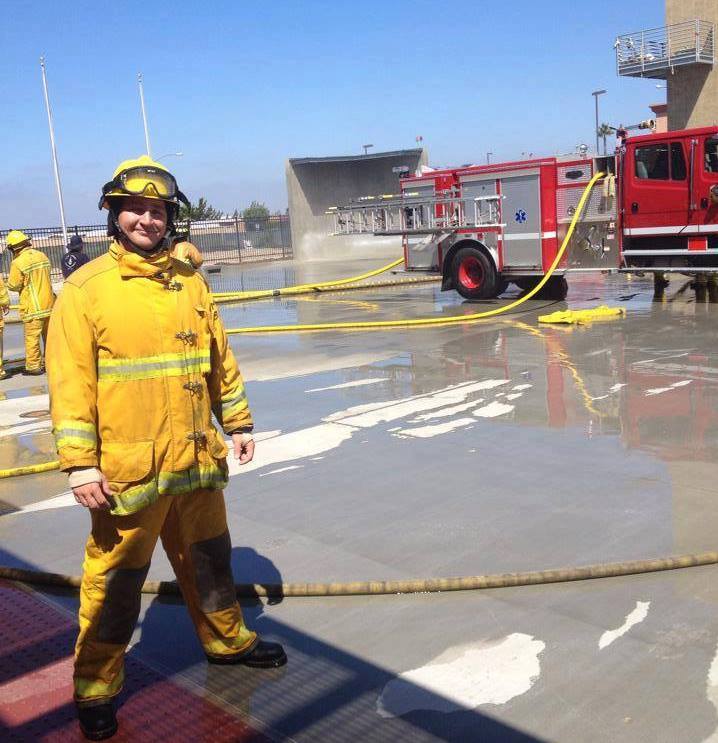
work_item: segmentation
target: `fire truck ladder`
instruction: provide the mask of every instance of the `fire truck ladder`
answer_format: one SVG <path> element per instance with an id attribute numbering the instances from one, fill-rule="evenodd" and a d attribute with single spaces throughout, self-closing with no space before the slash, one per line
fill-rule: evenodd
<path id="1" fill-rule="evenodd" d="M 442 195 L 429 197 L 409 192 L 400 196 L 390 195 L 361 197 L 357 201 L 346 206 L 331 207 L 326 213 L 334 217 L 334 235 L 373 234 L 378 236 L 399 235 L 447 235 L 456 230 L 470 228 L 501 228 L 505 226 L 501 219 L 501 195 L 489 195 L 466 199 L 453 192 Z"/>

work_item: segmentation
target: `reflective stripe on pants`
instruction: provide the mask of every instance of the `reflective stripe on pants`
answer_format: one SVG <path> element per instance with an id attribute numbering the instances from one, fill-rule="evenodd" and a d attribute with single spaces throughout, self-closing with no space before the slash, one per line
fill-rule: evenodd
<path id="1" fill-rule="evenodd" d="M 106 511 L 92 511 L 92 531 L 86 546 L 79 614 L 80 631 L 76 646 L 74 680 L 76 700 L 81 703 L 114 696 L 122 689 L 124 655 L 140 611 L 140 588 L 146 576 L 153 550 L 159 536 L 172 565 L 200 642 L 207 654 L 217 656 L 249 651 L 256 641 L 256 635 L 244 625 L 241 610 L 235 596 L 230 561 L 231 552 L 223 493 L 218 490 L 198 490 L 184 495 L 164 496 L 155 503 L 136 513 L 126 516 L 114 516 Z"/>
<path id="2" fill-rule="evenodd" d="M 25 347 L 25 368 L 28 370 L 35 370 L 43 367 L 43 356 L 41 346 L 41 339 L 44 347 L 46 341 L 49 321 L 48 317 L 25 321 L 24 324 Z"/>

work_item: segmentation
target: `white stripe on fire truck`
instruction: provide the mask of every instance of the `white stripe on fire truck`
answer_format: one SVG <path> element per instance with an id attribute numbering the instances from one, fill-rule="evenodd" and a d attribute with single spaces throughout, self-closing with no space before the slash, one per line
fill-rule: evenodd
<path id="1" fill-rule="evenodd" d="M 714 233 L 718 232 L 718 224 L 713 225 L 690 225 L 637 228 L 624 228 L 624 234 L 628 236 L 653 235 L 666 234 L 664 235 L 682 234 L 686 235 L 691 234 Z"/>
<path id="2" fill-rule="evenodd" d="M 525 240 L 529 239 L 538 240 L 540 236 L 544 239 L 556 238 L 557 234 L 554 230 L 550 232 L 545 232 L 540 235 L 539 233 L 504 234 L 503 239 L 508 241 L 515 240 Z M 498 239 L 502 239 L 501 234 Z"/>

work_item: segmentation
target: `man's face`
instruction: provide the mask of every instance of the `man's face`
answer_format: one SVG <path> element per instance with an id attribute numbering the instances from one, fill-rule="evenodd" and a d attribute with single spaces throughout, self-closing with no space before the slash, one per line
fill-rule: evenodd
<path id="1" fill-rule="evenodd" d="M 145 250 L 152 250 L 165 235 L 167 224 L 167 215 L 165 203 L 159 200 L 136 196 L 128 196 L 123 199 L 122 207 L 118 215 L 118 222 L 121 229 L 136 246 Z"/>

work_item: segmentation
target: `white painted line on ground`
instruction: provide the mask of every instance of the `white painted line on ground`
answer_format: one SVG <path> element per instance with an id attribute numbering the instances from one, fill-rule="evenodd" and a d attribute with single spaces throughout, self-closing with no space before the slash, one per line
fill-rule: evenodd
<path id="1" fill-rule="evenodd" d="M 385 718 L 401 716 L 414 711 L 430 710 L 445 713 L 450 713 L 475 708 L 484 704 L 503 704 L 527 692 L 539 677 L 541 672 L 539 656 L 545 648 L 545 643 L 524 633 L 514 633 L 495 643 L 477 643 L 450 648 L 424 666 L 407 671 L 387 683 L 376 701 L 377 714 Z"/>
<path id="2" fill-rule="evenodd" d="M 635 625 L 645 620 L 650 606 L 650 602 L 645 602 L 637 601 L 635 607 L 627 616 L 623 625 L 617 629 L 604 632 L 599 639 L 598 646 L 600 650 L 610 645 L 616 640 L 624 635 Z"/>
<path id="3" fill-rule="evenodd" d="M 306 390 L 307 393 L 311 393 L 330 390 L 334 390 L 350 388 L 374 384 L 387 381 L 383 378 L 371 378 L 369 379 L 358 380 L 325 387 Z"/>
<path id="4" fill-rule="evenodd" d="M 425 421 L 448 416 L 463 412 L 477 406 L 483 402 L 484 402 L 484 398 L 479 398 L 468 403 L 443 408 L 437 411 L 416 416 L 411 422 Z"/>
<path id="5" fill-rule="evenodd" d="M 474 411 L 473 415 L 477 417 L 492 418 L 512 412 L 515 408 L 515 406 L 502 403 L 497 401 L 494 401 L 487 405 Z"/>
<path id="6" fill-rule="evenodd" d="M 456 429 L 477 423 L 473 418 L 460 418 L 453 420 L 438 424 L 412 428 L 402 429 L 397 433 L 391 435 L 403 438 L 407 437 L 418 438 L 430 438 L 450 432 Z"/>
<path id="7" fill-rule="evenodd" d="M 339 447 L 356 433 L 364 429 L 372 428 L 381 423 L 397 421 L 420 413 L 454 404 L 466 405 L 469 397 L 477 392 L 509 384 L 509 379 L 490 379 L 477 382 L 471 381 L 441 389 L 434 392 L 401 399 L 365 404 L 338 411 L 323 419 L 320 424 L 284 434 L 279 430 L 255 434 L 255 438 L 259 444 L 252 462 L 242 466 L 231 454 L 227 459 L 230 476 L 246 474 L 260 469 L 280 465 L 290 465 L 294 462 L 320 456 Z M 44 510 L 74 505 L 74 500 L 59 497 L 46 499 L 7 516 L 34 510 Z M 497 417 L 513 410 L 514 406 L 493 402 L 473 412 L 476 417 Z M 469 424 L 450 422 L 439 427 L 425 426 L 424 436 L 434 435 Z M 480 400 L 471 400 L 469 407 L 479 404 Z"/>
<path id="8" fill-rule="evenodd" d="M 707 675 L 706 688 L 706 695 L 708 700 L 715 708 L 718 712 L 718 647 L 717 645 L 714 657 L 711 664 Z M 718 726 L 703 742 L 704 743 L 718 743 Z"/>
<path id="9" fill-rule="evenodd" d="M 300 469 L 304 467 L 304 465 L 293 465 L 281 468 L 269 471 L 269 472 L 259 474 L 259 477 L 263 477 L 280 473 L 292 470 Z"/>

